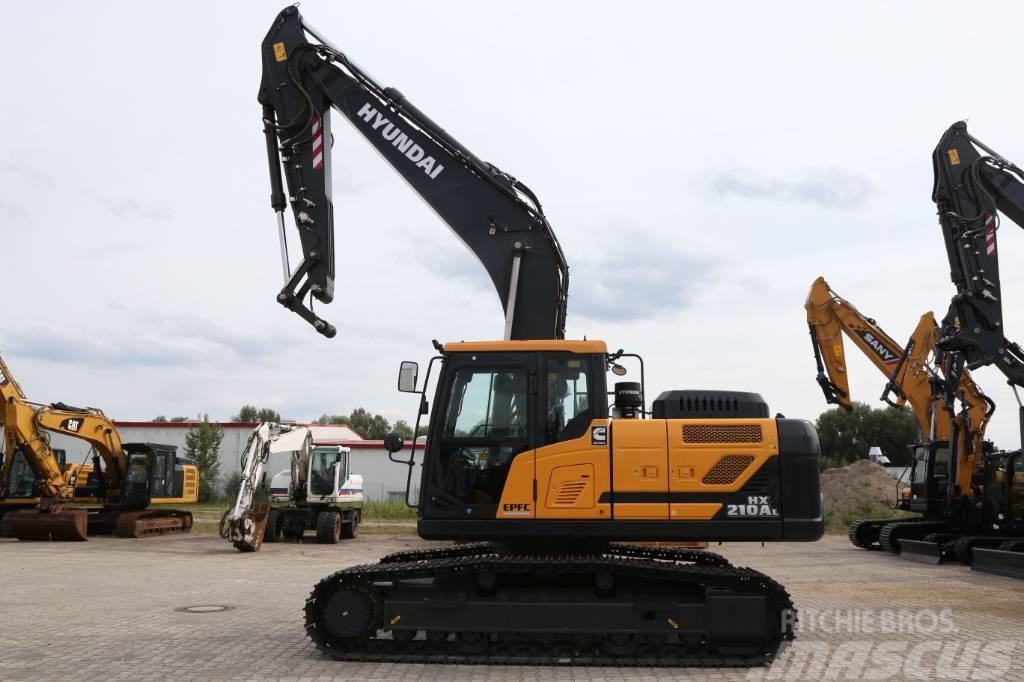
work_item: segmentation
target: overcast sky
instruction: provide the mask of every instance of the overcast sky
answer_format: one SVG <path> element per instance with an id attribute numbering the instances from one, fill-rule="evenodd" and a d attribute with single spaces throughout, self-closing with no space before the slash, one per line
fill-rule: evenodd
<path id="1" fill-rule="evenodd" d="M 773 411 L 813 419 L 826 407 L 817 386 L 802 304 L 818 274 L 902 342 L 926 309 L 943 314 L 953 291 L 931 197 L 931 151 L 948 124 L 969 117 L 972 133 L 1012 159 L 1024 160 L 1024 137 L 1014 79 L 1023 7 L 1018 3 L 961 3 L 721 3 L 521 2 L 512 6 L 477 2 L 330 2 L 304 1 L 303 17 L 385 85 L 395 86 L 475 153 L 526 182 L 540 196 L 572 267 L 568 336 L 598 338 L 646 357 L 649 397 L 669 388 L 720 388 L 761 391 Z M 429 360 L 432 340 L 500 338 L 503 313 L 485 272 L 387 165 L 338 116 L 335 131 L 336 300 L 317 311 L 340 329 L 335 340 L 326 340 L 274 301 L 281 278 L 258 103 L 260 44 L 281 2 L 6 3 L 4 106 L 0 108 L 0 218 L 6 295 L 0 349 L 31 399 L 98 406 L 121 421 L 200 413 L 227 420 L 244 402 L 277 408 L 286 418 L 308 419 L 361 407 L 411 421 L 416 399 L 394 391 L 399 360 Z M 1007 266 L 1024 253 L 1024 235 L 1007 220 L 1001 238 L 1006 327 L 1012 338 L 1024 339 L 1024 275 Z M 1002 446 L 1017 446 L 1016 407 L 999 371 L 986 368 L 976 378 L 1000 406 L 989 434 Z M 851 347 L 853 397 L 876 404 L 883 377 Z"/>

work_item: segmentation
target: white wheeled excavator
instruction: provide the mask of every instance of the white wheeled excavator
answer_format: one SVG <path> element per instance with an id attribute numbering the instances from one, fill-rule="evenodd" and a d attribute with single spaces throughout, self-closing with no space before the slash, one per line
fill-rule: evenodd
<path id="1" fill-rule="evenodd" d="M 264 541 L 275 542 L 283 538 L 301 540 L 307 530 L 315 530 L 317 543 L 333 544 L 344 538 L 356 538 L 364 499 L 362 476 L 350 472 L 350 448 L 314 445 L 310 428 L 265 422 L 258 425 L 250 437 L 241 461 L 241 484 L 233 507 L 227 512 L 221 525 L 221 534 L 242 552 L 258 551 Z M 270 504 L 256 501 L 258 488 L 267 480 L 263 470 L 280 463 L 272 461 L 272 456 L 283 453 L 290 455 L 288 468 L 273 474 L 270 484 Z"/>

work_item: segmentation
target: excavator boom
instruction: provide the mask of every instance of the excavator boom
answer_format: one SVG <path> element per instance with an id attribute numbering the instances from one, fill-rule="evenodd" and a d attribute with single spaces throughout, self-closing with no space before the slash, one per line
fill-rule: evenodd
<path id="1" fill-rule="evenodd" d="M 305 25 L 296 7 L 288 7 L 279 14 L 262 44 L 263 74 L 258 99 L 262 105 L 274 209 L 278 218 L 285 283 L 277 301 L 302 316 L 325 336 L 333 337 L 336 328 L 317 316 L 304 301 L 307 294 L 325 304 L 334 298 L 335 254 L 331 184 L 332 108 L 348 120 L 479 259 L 492 281 L 505 312 L 505 339 L 558 339 L 564 336 L 569 271 L 560 246 L 536 196 L 519 180 L 476 157 L 394 88 L 382 87 L 343 54 Z M 284 224 L 284 209 L 290 202 L 305 257 L 295 271 L 291 271 Z"/>
<path id="2" fill-rule="evenodd" d="M 256 494 L 262 478 L 264 469 L 280 438 L 288 434 L 289 444 L 296 449 L 310 450 L 311 434 L 308 427 L 297 427 L 265 422 L 259 424 L 250 436 L 243 454 L 239 490 L 234 504 L 226 516 L 225 535 L 239 551 L 259 551 L 263 541 L 270 506 L 256 502 Z"/>
<path id="3" fill-rule="evenodd" d="M 818 369 L 817 380 L 822 387 L 827 401 L 848 412 L 852 406 L 843 340 L 845 334 L 888 379 L 881 399 L 896 407 L 909 403 L 917 420 L 922 437 L 931 442 L 959 441 L 954 452 L 961 459 L 951 465 L 957 474 L 951 483 L 969 491 L 972 476 L 978 469 L 986 428 L 994 408 L 992 401 L 984 394 L 968 372 L 961 372 L 954 392 L 964 407 L 959 416 L 947 411 L 944 398 L 946 382 L 934 366 L 940 359 L 942 351 L 937 348 L 939 330 L 931 311 L 922 315 L 905 348 L 892 339 L 873 319 L 864 315 L 851 303 L 834 292 L 822 276 L 812 284 L 805 306 Z"/>

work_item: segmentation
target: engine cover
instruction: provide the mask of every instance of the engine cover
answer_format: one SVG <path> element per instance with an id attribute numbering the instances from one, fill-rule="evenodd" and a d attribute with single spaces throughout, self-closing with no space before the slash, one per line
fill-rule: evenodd
<path id="1" fill-rule="evenodd" d="M 689 419 L 693 418 L 710 419 L 760 418 L 767 418 L 769 414 L 768 405 L 759 393 L 719 390 L 670 390 L 660 394 L 653 403 L 653 418 L 658 419 Z"/>

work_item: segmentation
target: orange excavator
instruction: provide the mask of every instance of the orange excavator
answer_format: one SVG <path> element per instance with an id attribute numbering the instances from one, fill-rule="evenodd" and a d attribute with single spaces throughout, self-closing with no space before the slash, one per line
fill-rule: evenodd
<path id="1" fill-rule="evenodd" d="M 849 530 L 850 542 L 861 548 L 882 548 L 893 553 L 907 553 L 914 541 L 947 530 L 954 517 L 965 514 L 975 494 L 973 477 L 981 468 L 985 431 L 995 406 L 966 371 L 962 373 L 956 393 L 963 407 L 959 414 L 951 414 L 945 406 L 944 393 L 945 382 L 937 366 L 941 364 L 941 352 L 935 347 L 941 332 L 931 311 L 922 315 L 906 346 L 901 348 L 877 323 L 835 292 L 822 276 L 813 283 L 805 304 L 815 358 L 818 370 L 817 379 L 827 401 L 845 411 L 852 409 L 843 338 L 848 337 L 888 379 L 881 399 L 897 408 L 909 403 L 917 419 L 921 440 L 914 445 L 909 496 L 898 498 L 896 507 L 921 514 L 920 518 L 863 520 L 852 524 Z M 949 476 L 956 476 L 955 488 L 961 492 L 948 501 L 946 493 Z M 958 421 L 955 467 L 951 462 L 954 419 Z"/>
<path id="2" fill-rule="evenodd" d="M 115 425 L 98 409 L 73 407 L 62 403 L 40 404 L 29 401 L 4 362 L 0 359 L 0 395 L 4 402 L 5 463 L 0 479 L 0 508 L 7 510 L 0 519 L 0 535 L 26 540 L 85 540 L 88 534 L 110 534 L 125 537 L 189 530 L 192 524 L 191 512 L 171 509 L 151 509 L 150 504 L 195 502 L 198 495 L 198 472 L 196 467 L 177 458 L 175 447 L 148 443 L 122 443 Z M 86 441 L 95 453 L 91 470 L 77 466 L 63 466 L 47 438 L 46 433 L 58 433 Z M 8 499 L 7 491 L 25 489 L 39 492 L 38 507 L 23 496 Z M 103 505 L 97 508 L 70 508 L 70 504 L 77 501 L 96 501 Z M 14 477 L 25 478 L 28 470 L 35 477 L 31 486 L 15 485 Z"/>
<path id="3" fill-rule="evenodd" d="M 489 275 L 506 316 L 502 339 L 439 344 L 420 383 L 418 362 L 402 363 L 398 389 L 418 396 L 417 420 L 429 415 L 427 439 L 407 447 L 395 433 L 384 442 L 394 460 L 407 466 L 407 502 L 418 470 L 417 531 L 423 539 L 477 542 L 391 554 L 373 564 L 344 568 L 318 581 L 305 603 L 305 630 L 318 649 L 337 659 L 358 661 L 691 666 L 747 666 L 767 664 L 794 635 L 795 606 L 783 587 L 763 573 L 731 565 L 724 557 L 704 550 L 627 545 L 620 542 L 753 541 L 815 541 L 823 533 L 816 434 L 810 422 L 772 414 L 760 394 L 717 390 L 666 390 L 649 402 L 643 359 L 598 341 L 566 339 L 569 265 L 537 196 L 521 180 L 476 156 L 395 89 L 378 83 L 288 7 L 276 17 L 262 44 L 263 76 L 259 93 L 285 283 L 276 300 L 329 338 L 338 332 L 312 308 L 334 299 L 335 249 L 332 190 L 332 119 L 348 121 L 466 245 Z M 287 251 L 285 214 L 290 204 L 304 259 L 292 271 Z M 609 381 L 626 373 L 622 358 L 639 365 L 639 381 Z"/>

